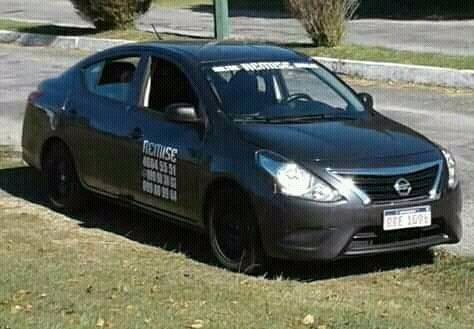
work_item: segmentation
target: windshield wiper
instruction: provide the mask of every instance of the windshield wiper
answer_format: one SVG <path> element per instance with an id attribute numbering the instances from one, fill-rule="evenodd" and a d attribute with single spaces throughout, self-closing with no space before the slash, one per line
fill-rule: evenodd
<path id="1" fill-rule="evenodd" d="M 251 114 L 241 114 L 232 116 L 233 121 L 238 122 L 269 122 L 270 119 L 267 117 L 263 116 L 258 113 L 255 113 Z"/>
<path id="2" fill-rule="evenodd" d="M 309 122 L 321 120 L 355 120 L 358 118 L 350 115 L 338 114 L 331 114 L 325 113 L 305 115 L 300 115 L 268 117 L 263 116 L 258 113 L 253 113 L 251 114 L 241 114 L 232 116 L 233 121 L 242 123 L 243 122 L 252 122 L 275 123 L 284 123 L 288 122 L 292 123 L 305 122 Z"/>
<path id="3" fill-rule="evenodd" d="M 332 114 L 322 113 L 320 114 L 315 114 L 295 116 L 280 116 L 268 118 L 269 122 L 277 122 L 275 123 L 284 122 L 308 122 L 322 120 L 355 120 L 358 118 L 350 115 Z"/>

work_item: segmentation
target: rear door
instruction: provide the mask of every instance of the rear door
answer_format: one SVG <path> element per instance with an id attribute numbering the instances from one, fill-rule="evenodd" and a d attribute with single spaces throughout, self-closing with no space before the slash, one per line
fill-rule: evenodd
<path id="1" fill-rule="evenodd" d="M 81 175 L 85 183 L 95 189 L 119 196 L 128 182 L 128 172 L 123 170 L 123 164 L 126 160 L 123 156 L 123 149 L 128 146 L 130 135 L 130 121 L 131 98 L 135 90 L 141 58 L 140 54 L 124 54 L 101 60 L 82 69 L 81 86 L 68 107 L 68 111 L 73 123 L 72 135 L 70 139 L 76 145 L 72 145 L 79 163 Z"/>
<path id="2" fill-rule="evenodd" d="M 169 121 L 164 113 L 167 106 L 178 103 L 190 104 L 204 116 L 201 103 L 191 81 L 181 68 L 173 62 L 151 55 L 148 61 L 143 80 L 143 91 L 136 107 L 130 113 L 130 123 L 129 130 L 142 134 L 142 138 L 133 142 L 127 156 L 131 161 L 130 166 L 131 179 L 129 185 L 129 192 L 137 202 L 173 214 L 193 220 L 198 218 L 199 207 L 197 194 L 198 186 L 198 173 L 201 160 L 205 130 L 204 124 L 196 123 L 182 123 Z"/>

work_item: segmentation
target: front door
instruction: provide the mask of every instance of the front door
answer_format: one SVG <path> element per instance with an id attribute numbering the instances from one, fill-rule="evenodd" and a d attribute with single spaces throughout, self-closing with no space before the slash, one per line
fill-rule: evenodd
<path id="1" fill-rule="evenodd" d="M 205 130 L 203 124 L 173 122 L 168 120 L 164 110 L 170 105 L 180 103 L 191 105 L 198 110 L 199 100 L 189 80 L 179 67 L 169 61 L 151 56 L 148 66 L 147 75 L 144 79 L 144 91 L 138 106 L 131 112 L 130 129 L 137 132 L 141 137 L 132 143 L 131 154 L 132 162 L 130 186 L 130 193 L 137 202 L 160 210 L 170 214 L 175 214 L 193 221 L 197 220 L 199 208 L 197 193 L 198 183 L 198 174 Z"/>

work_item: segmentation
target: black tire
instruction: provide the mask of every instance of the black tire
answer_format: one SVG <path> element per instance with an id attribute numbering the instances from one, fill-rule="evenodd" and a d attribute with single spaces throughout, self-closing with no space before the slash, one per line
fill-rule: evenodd
<path id="1" fill-rule="evenodd" d="M 265 257 L 261 246 L 259 233 L 257 225 L 257 220 L 249 202 L 242 192 L 234 188 L 229 188 L 219 191 L 213 201 L 208 217 L 208 229 L 211 248 L 218 262 L 228 270 L 250 274 L 257 274 L 263 270 Z"/>
<path id="2" fill-rule="evenodd" d="M 84 209 L 86 201 L 86 192 L 79 181 L 72 156 L 64 144 L 60 143 L 52 145 L 45 157 L 44 164 L 44 170 L 47 180 L 47 184 L 48 198 L 53 208 L 57 210 L 66 212 L 71 211 L 76 212 Z"/>

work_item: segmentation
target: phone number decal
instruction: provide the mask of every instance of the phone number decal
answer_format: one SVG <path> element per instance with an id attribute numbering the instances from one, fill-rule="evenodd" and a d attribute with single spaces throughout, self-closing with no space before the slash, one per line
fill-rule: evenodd
<path id="1" fill-rule="evenodd" d="M 146 193 L 162 199 L 169 200 L 175 202 L 178 200 L 177 185 L 177 181 L 176 177 L 177 173 L 176 166 L 177 161 L 178 149 L 173 147 L 153 143 L 149 141 L 144 141 L 143 145 L 142 156 L 143 173 L 142 174 L 142 190 Z"/>

